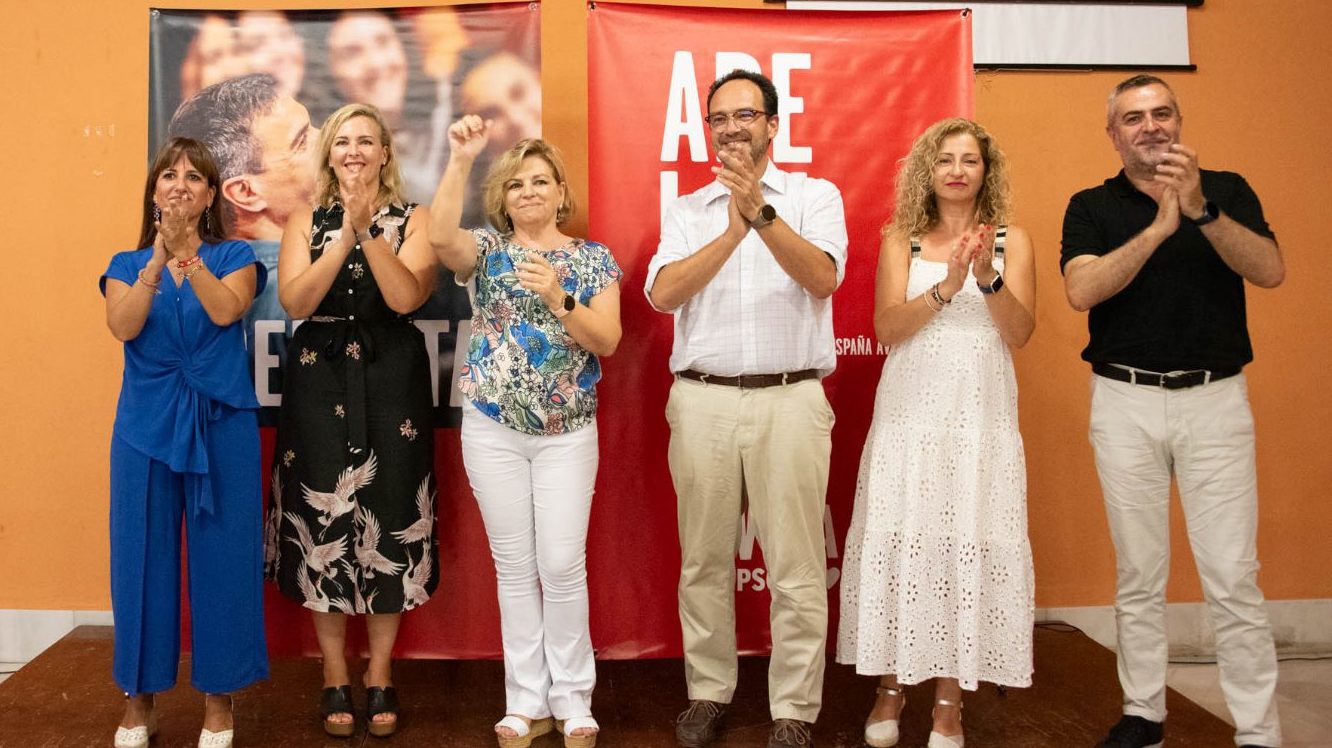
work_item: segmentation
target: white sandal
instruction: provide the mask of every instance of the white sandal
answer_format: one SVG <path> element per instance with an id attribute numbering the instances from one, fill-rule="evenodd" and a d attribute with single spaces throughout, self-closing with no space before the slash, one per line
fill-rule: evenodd
<path id="1" fill-rule="evenodd" d="M 897 718 L 879 721 L 866 721 L 864 732 L 864 742 L 873 748 L 891 748 L 899 743 L 899 723 L 900 715 L 905 703 L 904 692 L 899 688 L 883 686 L 876 686 L 876 695 L 902 696 L 903 700 L 899 708 Z"/>
<path id="2" fill-rule="evenodd" d="M 205 729 L 201 730 L 198 742 L 198 748 L 232 748 L 234 737 L 234 728 L 215 732 Z M 227 696 L 230 707 L 233 711 L 233 723 L 234 721 L 234 699 L 229 695 Z"/>
<path id="3" fill-rule="evenodd" d="M 599 725 L 591 715 L 556 721 L 556 729 L 564 735 L 564 748 L 595 748 L 599 731 Z M 571 733 L 578 730 L 590 728 L 589 732 L 577 735 Z"/>
<path id="4" fill-rule="evenodd" d="M 553 720 L 550 716 L 533 720 L 519 715 L 507 715 L 495 724 L 497 741 L 500 748 L 529 748 L 535 738 L 550 732 L 553 728 Z M 497 731 L 501 727 L 506 727 L 513 731 L 515 735 L 506 735 Z"/>
<path id="5" fill-rule="evenodd" d="M 231 748 L 233 744 L 234 734 L 234 729 L 230 729 L 218 732 L 213 732 L 206 729 L 202 729 L 200 735 L 198 742 L 198 748 Z"/>
<path id="6" fill-rule="evenodd" d="M 155 702 L 149 709 L 146 724 L 129 728 L 118 725 L 114 739 L 114 748 L 147 748 L 152 738 L 157 732 L 157 724 Z"/>
<path id="7" fill-rule="evenodd" d="M 937 732 L 931 731 L 928 743 L 926 748 L 963 748 L 964 744 L 964 736 L 959 734 L 955 736 L 945 736 Z M 962 708 L 962 702 L 945 699 L 936 699 L 935 704 L 945 706 L 956 706 L 960 711 Z"/>

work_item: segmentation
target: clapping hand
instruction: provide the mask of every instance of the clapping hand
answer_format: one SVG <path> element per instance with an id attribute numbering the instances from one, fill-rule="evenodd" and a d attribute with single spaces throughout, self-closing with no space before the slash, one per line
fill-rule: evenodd
<path id="1" fill-rule="evenodd" d="M 340 196 L 343 206 L 343 234 L 352 244 L 356 241 L 358 233 L 368 229 L 373 216 L 373 201 L 378 192 L 377 185 L 368 185 L 358 182 L 348 182 L 339 185 Z"/>
<path id="2" fill-rule="evenodd" d="M 556 271 L 547 258 L 537 251 L 527 251 L 525 260 L 516 264 L 517 276 L 521 287 L 539 296 L 547 306 L 553 309 L 560 305 L 563 299 L 565 292 L 559 282 Z"/>
<path id="3" fill-rule="evenodd" d="M 451 154 L 468 159 L 474 159 L 483 152 L 489 141 L 492 120 L 484 120 L 476 115 L 466 115 L 448 127 L 448 136 L 451 150 Z"/>
<path id="4" fill-rule="evenodd" d="M 1160 230 L 1164 238 L 1174 234 L 1178 229 L 1180 223 L 1181 207 L 1179 194 L 1175 188 L 1170 186 L 1165 186 L 1156 194 L 1149 193 L 1156 201 L 1158 205 L 1158 211 L 1152 225 Z"/>
<path id="5" fill-rule="evenodd" d="M 993 226 L 983 223 L 976 235 L 978 246 L 973 255 L 971 266 L 971 274 L 982 287 L 991 285 L 998 273 L 993 266 L 995 234 L 995 230 Z"/>
<path id="6" fill-rule="evenodd" d="M 760 184 L 760 175 L 756 174 L 753 157 L 746 141 L 734 141 L 722 147 L 718 152 L 718 157 L 723 165 L 711 167 L 719 182 L 730 190 L 732 203 L 745 223 L 745 229 L 758 215 L 760 210 L 765 203 Z"/>
<path id="7" fill-rule="evenodd" d="M 981 238 L 982 232 L 963 234 L 954 244 L 949 257 L 946 278 L 939 283 L 939 291 L 945 300 L 949 300 L 959 292 L 978 253 L 984 252 L 984 244 Z"/>
<path id="8" fill-rule="evenodd" d="M 1176 143 L 1170 145 L 1168 152 L 1164 153 L 1161 160 L 1156 166 L 1155 181 L 1164 184 L 1167 189 L 1172 189 L 1178 197 L 1178 206 L 1181 213 L 1195 218 L 1204 214 L 1206 200 L 1202 192 L 1200 170 L 1196 152 L 1184 145 Z"/>
<path id="9" fill-rule="evenodd" d="M 160 206 L 161 217 L 155 224 L 163 251 L 163 261 L 167 254 L 179 259 L 187 259 L 197 252 L 197 232 L 196 217 L 191 217 L 184 201 L 178 198 L 171 198 L 165 206 Z M 158 242 L 154 241 L 155 255 Z"/>
<path id="10" fill-rule="evenodd" d="M 161 220 L 158 220 L 153 223 L 156 230 L 152 246 L 153 250 L 148 265 L 150 269 L 159 269 L 164 266 L 168 258 L 168 253 L 166 247 L 166 240 L 162 230 Z"/>

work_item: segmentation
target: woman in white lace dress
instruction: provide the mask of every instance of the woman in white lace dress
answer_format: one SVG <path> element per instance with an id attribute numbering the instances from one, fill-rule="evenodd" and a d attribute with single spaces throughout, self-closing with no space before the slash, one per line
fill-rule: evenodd
<path id="1" fill-rule="evenodd" d="M 988 133 L 969 119 L 947 119 L 933 125 L 916 140 L 898 172 L 895 217 L 884 229 L 876 284 L 875 329 L 879 341 L 891 346 L 876 395 L 874 417 L 862 458 L 844 568 L 837 660 L 855 664 L 858 673 L 880 676 L 878 696 L 866 724 L 865 741 L 876 748 L 896 745 L 905 686 L 935 679 L 931 748 L 962 747 L 961 689 L 974 690 L 980 680 L 1018 687 L 1029 685 L 1032 667 L 1033 575 L 1026 529 L 1024 456 L 1017 420 L 1017 394 L 1010 349 L 1025 344 L 1034 329 L 1035 280 L 1032 245 L 1025 230 L 1006 224 L 1010 203 L 1005 159 Z"/>

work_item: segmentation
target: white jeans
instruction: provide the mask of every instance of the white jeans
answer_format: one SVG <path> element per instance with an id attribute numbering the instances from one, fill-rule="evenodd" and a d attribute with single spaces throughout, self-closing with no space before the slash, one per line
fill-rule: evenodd
<path id="1" fill-rule="evenodd" d="M 461 440 L 464 464 L 483 517 L 496 569 L 504 658 L 507 713 L 536 718 L 551 716 L 561 719 L 590 715 L 595 678 L 594 654 L 590 637 L 585 552 L 590 510 L 598 463 L 597 429 L 595 424 L 571 433 L 537 437 L 508 429 L 464 402 Z"/>
<path id="2" fill-rule="evenodd" d="M 1256 556 L 1257 497 L 1253 421 L 1248 402 L 1244 375 L 1187 389 L 1167 390 L 1092 376 L 1090 433 L 1117 561 L 1116 602 L 1119 676 L 1124 693 L 1124 713 L 1164 722 L 1167 645 L 1165 626 L 1165 592 L 1169 568 L 1168 502 L 1171 473 L 1177 479 L 1189 540 L 1215 632 L 1221 687 L 1237 728 L 1236 742 L 1278 747 L 1281 738 L 1275 699 L 1277 668 L 1273 639 L 1256 578 L 1259 566 Z"/>

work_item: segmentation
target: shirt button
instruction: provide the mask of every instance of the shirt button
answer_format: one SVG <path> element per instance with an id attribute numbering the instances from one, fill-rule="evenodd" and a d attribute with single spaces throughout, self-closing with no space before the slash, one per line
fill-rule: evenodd
<path id="1" fill-rule="evenodd" d="M 355 320 L 355 316 L 353 315 L 349 315 L 348 319 L 350 320 L 348 321 L 353 321 Z"/>
<path id="2" fill-rule="evenodd" d="M 354 269 L 354 264 L 349 263 L 347 266 L 348 269 Z"/>
<path id="3" fill-rule="evenodd" d="M 349 288 L 348 290 L 348 294 L 350 294 L 354 293 L 354 290 Z"/>

